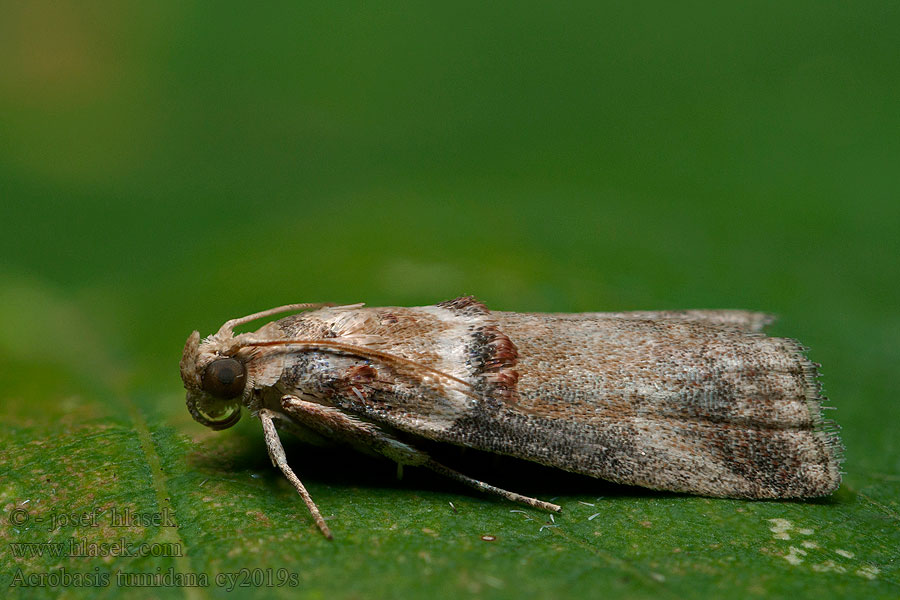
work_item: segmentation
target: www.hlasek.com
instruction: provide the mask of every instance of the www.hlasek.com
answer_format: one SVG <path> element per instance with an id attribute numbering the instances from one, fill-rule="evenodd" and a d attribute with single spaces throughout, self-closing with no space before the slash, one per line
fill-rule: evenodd
<path id="1" fill-rule="evenodd" d="M 181 544 L 176 542 L 166 543 L 140 543 L 130 542 L 122 538 L 114 542 L 89 542 L 72 538 L 63 542 L 12 542 L 8 544 L 11 555 L 17 558 L 56 557 L 85 557 L 89 558 L 98 557 L 180 557 L 184 555 Z"/>
<path id="2" fill-rule="evenodd" d="M 97 567 L 90 571 L 70 571 L 64 567 L 54 571 L 35 573 L 25 573 L 21 568 L 17 568 L 8 587 L 108 587 L 112 585 L 119 587 L 209 587 L 213 585 L 231 592 L 238 588 L 289 587 L 296 587 L 300 584 L 298 573 L 282 568 L 249 569 L 245 568 L 234 572 L 223 572 L 212 575 L 200 572 L 186 572 L 178 571 L 171 567 L 165 570 L 158 568 L 153 571 L 135 572 L 116 570 L 111 572 L 103 571 Z"/>

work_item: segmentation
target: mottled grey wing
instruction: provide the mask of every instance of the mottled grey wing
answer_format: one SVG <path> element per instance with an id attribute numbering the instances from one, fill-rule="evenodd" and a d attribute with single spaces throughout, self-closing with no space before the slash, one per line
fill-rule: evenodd
<path id="1" fill-rule="evenodd" d="M 518 350 L 516 399 L 501 406 L 486 404 L 447 431 L 446 440 L 452 441 L 622 483 L 715 496 L 763 498 L 808 497 L 831 493 L 840 484 L 840 442 L 822 417 L 820 389 L 815 368 L 796 341 L 750 333 L 762 319 L 746 312 L 748 327 L 731 326 L 721 320 L 722 312 L 696 312 L 676 318 L 644 318 L 644 314 L 546 315 L 492 313 Z"/>
<path id="2" fill-rule="evenodd" d="M 695 322 L 743 329 L 749 332 L 760 332 L 775 320 L 774 315 L 753 311 L 724 309 L 722 310 L 693 310 L 671 311 L 636 311 L 613 313 L 585 313 L 567 316 L 583 319 L 588 318 L 641 320 L 660 321 L 658 320 Z M 568 315 L 557 315 L 563 317 Z"/>
<path id="3" fill-rule="evenodd" d="M 531 314 L 491 312 L 472 299 L 463 298 L 428 309 L 440 319 L 423 329 L 410 329 L 398 309 L 392 311 L 391 327 L 403 327 L 409 340 L 384 349 L 446 370 L 448 365 L 465 365 L 473 394 L 441 393 L 442 383 L 374 379 L 351 385 L 335 396 L 338 407 L 365 418 L 417 436 L 522 458 L 562 469 L 631 485 L 714 496 L 761 498 L 813 497 L 828 494 L 840 484 L 840 443 L 823 416 L 816 370 L 796 341 L 758 334 L 770 316 L 744 311 L 703 311 L 571 314 Z M 422 347 L 444 348 L 428 360 Z M 387 340 L 398 338 L 396 331 L 377 331 Z M 440 336 L 450 322 L 455 327 L 453 336 Z M 422 315 L 412 313 L 411 322 L 421 322 Z M 351 381 L 354 377 L 344 373 L 339 381 Z M 413 339 L 421 346 L 409 351 Z"/>

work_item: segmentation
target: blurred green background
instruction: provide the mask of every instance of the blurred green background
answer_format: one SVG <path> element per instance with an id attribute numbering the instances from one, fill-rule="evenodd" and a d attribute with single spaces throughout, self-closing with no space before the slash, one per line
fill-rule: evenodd
<path id="1" fill-rule="evenodd" d="M 180 528 L 128 529 L 129 537 L 183 544 L 182 558 L 23 559 L 0 547 L 0 585 L 8 586 L 17 572 L 168 569 L 204 573 L 282 566 L 300 575 L 297 588 L 254 585 L 232 594 L 305 597 L 560 596 L 697 597 L 714 594 L 895 597 L 899 594 L 900 444 L 897 436 L 900 341 L 900 10 L 896 2 L 622 3 L 414 3 L 268 4 L 173 2 L 1 2 L 0 9 L 0 503 L 7 516 L 18 506 L 52 515 L 128 506 L 149 513 L 171 505 Z M 395 481 L 392 467 L 290 446 L 292 462 L 331 521 L 337 541 L 320 540 L 303 507 L 267 463 L 258 425 L 246 418 L 237 429 L 215 435 L 189 420 L 176 364 L 189 331 L 213 332 L 224 320 L 284 303 L 323 301 L 393 305 L 427 304 L 472 293 L 496 310 L 555 311 L 750 307 L 781 315 L 772 332 L 800 338 L 820 363 L 847 451 L 845 485 L 833 499 L 812 503 L 747 503 L 565 484 L 566 524 L 540 530 L 512 508 L 418 473 Z M 2 543 L 116 537 L 121 533 L 69 526 L 42 532 L 2 523 Z M 224 597 L 224 590 L 214 587 L 126 589 L 133 594 Z M 110 595 L 115 584 L 87 590 L 70 586 L 28 588 L 32 594 Z M 820 535 L 817 541 L 779 536 L 777 517 Z M 522 491 L 555 495 L 551 486 L 506 482 Z"/>

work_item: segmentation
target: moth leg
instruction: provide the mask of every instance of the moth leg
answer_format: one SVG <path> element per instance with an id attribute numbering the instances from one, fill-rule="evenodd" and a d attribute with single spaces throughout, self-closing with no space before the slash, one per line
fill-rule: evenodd
<path id="1" fill-rule="evenodd" d="M 486 483 L 464 475 L 430 459 L 423 465 L 435 472 L 450 478 L 481 491 L 502 497 L 511 501 L 520 503 L 537 508 L 553 512 L 560 512 L 562 508 L 558 505 L 540 500 L 496 487 Z"/>
<path id="2" fill-rule="evenodd" d="M 372 450 L 402 465 L 423 466 L 435 472 L 483 492 L 540 509 L 556 512 L 561 510 L 560 506 L 496 487 L 464 475 L 434 460 L 424 452 L 396 439 L 375 425 L 346 414 L 339 409 L 305 401 L 293 396 L 286 395 L 281 398 L 282 409 L 301 424 L 321 434 L 363 449 Z"/>
<path id="3" fill-rule="evenodd" d="M 263 427 L 265 440 L 270 458 L 274 466 L 277 466 L 300 494 L 319 528 L 328 540 L 334 539 L 320 512 L 300 480 L 291 469 L 287 462 L 285 453 L 273 421 L 273 412 L 267 409 L 261 409 L 258 414 Z"/>

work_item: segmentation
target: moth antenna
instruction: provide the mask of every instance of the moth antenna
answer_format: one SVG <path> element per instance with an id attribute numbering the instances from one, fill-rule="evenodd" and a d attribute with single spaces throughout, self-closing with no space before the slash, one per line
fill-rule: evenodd
<path id="1" fill-rule="evenodd" d="M 364 358 L 375 359 L 412 368 L 414 370 L 425 371 L 444 379 L 457 383 L 465 388 L 459 391 L 473 398 L 480 398 L 472 389 L 472 385 L 465 381 L 442 371 L 422 364 L 416 361 L 385 352 L 327 340 L 316 340 L 290 339 L 288 340 L 249 341 L 240 346 L 264 347 L 281 346 L 301 346 L 310 350 L 335 351 L 358 356 Z M 423 376 L 419 373 L 415 373 L 420 380 L 425 380 Z"/>
<path id="2" fill-rule="evenodd" d="M 259 312 L 239 318 L 231 319 L 223 324 L 216 335 L 218 337 L 230 337 L 233 333 L 233 329 L 238 326 L 251 322 L 258 319 L 286 312 L 306 310 L 334 306 L 334 303 L 301 303 L 285 305 Z"/>

